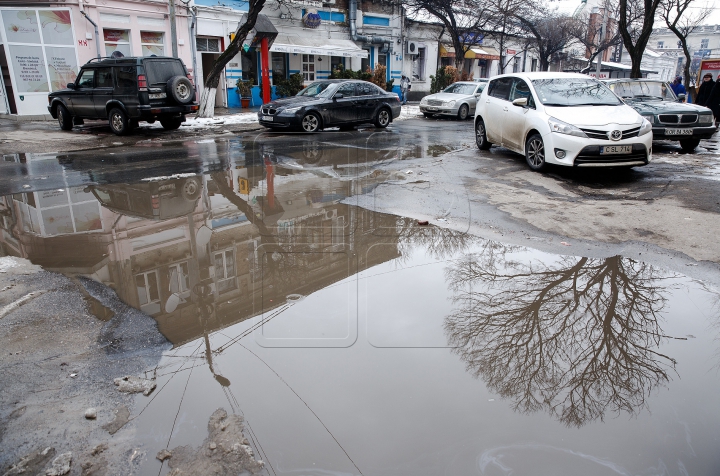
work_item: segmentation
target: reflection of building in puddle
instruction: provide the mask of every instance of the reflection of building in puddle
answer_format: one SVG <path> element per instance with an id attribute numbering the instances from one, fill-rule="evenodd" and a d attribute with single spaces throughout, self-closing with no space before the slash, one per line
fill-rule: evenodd
<path id="1" fill-rule="evenodd" d="M 357 249 L 370 249 L 369 241 L 388 238 L 372 235 L 372 227 L 395 228 L 394 217 L 380 216 L 339 203 L 351 194 L 355 183 L 292 171 L 276 177 L 272 161 L 237 166 L 225 172 L 128 184 L 108 184 L 51 192 L 24 193 L 2 198 L 2 246 L 5 253 L 25 257 L 50 269 L 88 275 L 111 286 L 125 302 L 155 317 L 161 330 L 173 343 L 181 343 L 284 304 L 288 295 L 308 295 L 368 267 L 398 257 L 397 248 L 385 247 L 357 254 Z M 43 211 L 64 207 L 69 218 L 63 228 L 50 228 L 42 223 Z M 80 210 L 93 209 L 92 220 L 73 221 L 72 207 L 78 205 Z M 204 312 L 199 312 L 200 295 Z"/>
<path id="2" fill-rule="evenodd" d="M 466 364 L 468 371 L 483 379 L 491 390 L 512 401 L 515 409 L 522 412 L 546 410 L 568 426 L 580 426 L 610 413 L 626 412 L 633 415 L 644 408 L 652 390 L 666 384 L 676 360 L 660 352 L 659 347 L 665 335 L 660 325 L 660 318 L 670 287 L 661 271 L 648 264 L 617 256 L 604 259 L 565 257 L 553 263 L 531 262 L 503 247 L 491 252 L 466 255 L 446 269 L 447 280 L 454 293 L 455 311 L 446 318 L 445 327 L 449 341 Z"/>

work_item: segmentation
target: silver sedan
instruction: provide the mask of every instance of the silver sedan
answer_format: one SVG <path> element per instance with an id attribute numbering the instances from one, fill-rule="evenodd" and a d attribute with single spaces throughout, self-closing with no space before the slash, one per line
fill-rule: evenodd
<path id="1" fill-rule="evenodd" d="M 487 83 L 481 82 L 464 81 L 451 84 L 441 92 L 424 97 L 420 103 L 420 111 L 427 117 L 431 117 L 435 115 L 441 115 L 454 116 L 461 120 L 474 116 L 477 100 L 481 94 Z"/>

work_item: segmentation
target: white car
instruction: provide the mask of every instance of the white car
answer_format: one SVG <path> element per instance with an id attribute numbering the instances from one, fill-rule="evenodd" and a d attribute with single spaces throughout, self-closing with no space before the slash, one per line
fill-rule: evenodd
<path id="1" fill-rule="evenodd" d="M 478 101 L 475 119 L 476 144 L 481 149 L 488 149 L 495 143 L 524 155 L 531 170 L 540 171 L 548 164 L 582 167 L 628 167 L 645 165 L 650 162 L 652 154 L 652 125 L 632 108 L 619 100 L 607 86 L 589 76 L 580 74 L 543 72 L 545 73 L 519 73 L 496 76 L 491 79 Z"/>
<path id="2" fill-rule="evenodd" d="M 424 116 L 428 118 L 438 115 L 452 116 L 456 117 L 460 120 L 465 120 L 474 116 L 477 99 L 487 84 L 470 81 L 454 82 L 442 91 L 422 98 L 419 107 Z"/>

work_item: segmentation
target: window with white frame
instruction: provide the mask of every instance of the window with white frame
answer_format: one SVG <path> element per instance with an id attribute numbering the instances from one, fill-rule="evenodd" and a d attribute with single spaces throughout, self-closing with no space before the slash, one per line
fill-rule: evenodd
<path id="1" fill-rule="evenodd" d="M 262 267 L 260 259 L 260 254 L 257 240 L 250 240 L 248 243 L 248 258 L 250 270 L 250 277 L 252 282 L 256 282 L 262 280 Z"/>
<path id="2" fill-rule="evenodd" d="M 302 72 L 304 81 L 306 82 L 315 80 L 315 60 L 314 55 L 302 54 Z"/>
<path id="3" fill-rule="evenodd" d="M 214 253 L 214 259 L 215 275 L 218 293 L 224 293 L 237 288 L 236 279 L 236 273 L 234 255 L 234 251 L 232 249 Z"/>
<path id="4" fill-rule="evenodd" d="M 150 271 L 145 273 L 137 274 L 135 277 L 136 286 L 139 304 L 142 311 L 148 314 L 155 314 L 160 312 L 160 299 L 158 281 L 158 275 L 156 271 Z"/>
<path id="5" fill-rule="evenodd" d="M 426 48 L 422 47 L 418 47 L 418 54 L 414 56 L 412 66 L 412 80 L 423 81 L 426 79 Z"/>
<path id="6" fill-rule="evenodd" d="M 140 31 L 141 41 L 142 56 L 165 56 L 164 43 L 164 35 L 162 32 Z"/>
<path id="7" fill-rule="evenodd" d="M 170 266 L 168 271 L 169 279 L 169 291 L 174 294 L 176 293 L 181 295 L 189 291 L 189 270 L 187 262 L 181 262 Z"/>
<path id="8" fill-rule="evenodd" d="M 658 49 L 662 49 L 664 46 L 664 41 L 658 41 L 657 43 L 657 47 Z"/>
<path id="9" fill-rule="evenodd" d="M 126 56 L 132 56 L 131 51 L 129 37 L 129 30 L 107 29 L 103 29 L 103 37 L 104 39 L 106 56 L 111 56 L 116 50 Z"/>

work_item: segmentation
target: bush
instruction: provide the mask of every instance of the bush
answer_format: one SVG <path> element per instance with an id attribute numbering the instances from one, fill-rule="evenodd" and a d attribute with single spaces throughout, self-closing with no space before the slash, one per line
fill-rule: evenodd
<path id="1" fill-rule="evenodd" d="M 437 93 L 460 79 L 460 75 L 455 67 L 451 66 L 442 66 L 437 71 L 435 76 L 431 75 L 431 93 Z"/>
<path id="2" fill-rule="evenodd" d="M 341 65 L 337 66 L 339 67 L 334 68 L 329 76 L 329 79 L 356 79 L 360 80 L 371 81 L 373 76 L 373 72 L 369 68 L 365 71 L 357 70 L 359 71 L 354 71 L 350 69 L 347 69 Z"/>
<path id="3" fill-rule="evenodd" d="M 376 65 L 370 81 L 375 84 L 379 87 L 384 90 L 386 89 L 386 70 L 387 72 L 386 66 L 380 65 Z"/>
<path id="4" fill-rule="evenodd" d="M 281 97 L 285 97 L 294 96 L 301 91 L 304 87 L 304 80 L 303 75 L 299 73 L 291 74 L 288 79 L 281 79 L 276 82 L 276 92 L 277 96 Z"/>
<path id="5" fill-rule="evenodd" d="M 394 79 L 392 79 L 386 82 L 386 91 L 391 92 L 392 92 L 394 83 Z"/>

